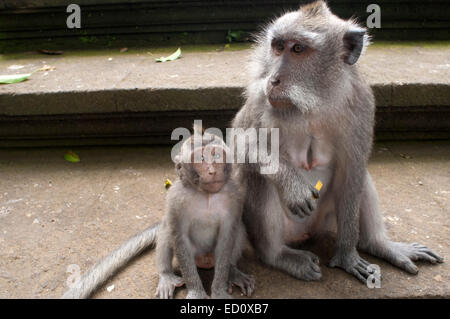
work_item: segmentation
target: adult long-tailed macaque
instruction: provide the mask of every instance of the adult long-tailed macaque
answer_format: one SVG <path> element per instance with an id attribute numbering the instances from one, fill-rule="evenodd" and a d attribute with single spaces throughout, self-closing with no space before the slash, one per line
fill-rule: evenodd
<path id="1" fill-rule="evenodd" d="M 301 242 L 334 225 L 337 230 L 336 250 L 329 265 L 343 269 L 365 283 L 371 272 L 368 262 L 359 256 L 357 248 L 370 254 L 379 257 L 412 274 L 419 272 L 413 261 L 422 260 L 435 264 L 444 260 L 424 245 L 403 243 L 390 241 L 385 230 L 379 208 L 377 194 L 371 177 L 367 170 L 367 163 L 372 145 L 375 107 L 373 95 L 370 88 L 360 75 L 355 64 L 368 43 L 367 32 L 353 21 L 345 21 L 332 14 L 324 1 L 316 1 L 284 15 L 272 22 L 259 36 L 250 64 L 251 81 L 246 90 L 246 102 L 233 121 L 233 128 L 279 128 L 280 159 L 278 173 L 262 175 L 260 169 L 271 162 L 260 157 L 257 164 L 239 164 L 239 174 L 247 187 L 243 218 L 249 237 L 259 256 L 266 263 L 302 280 L 319 280 L 321 276 L 318 257 L 310 252 L 291 248 L 291 244 Z M 319 180 L 324 186 L 319 193 L 314 186 Z"/>
<path id="2" fill-rule="evenodd" d="M 166 213 L 161 224 L 154 225 L 130 239 L 93 267 L 82 277 L 78 283 L 64 294 L 62 298 L 86 298 L 102 283 L 116 271 L 145 248 L 156 244 L 157 265 L 159 276 L 159 282 L 156 293 L 159 298 L 172 298 L 175 288 L 185 284 L 188 290 L 187 298 L 208 298 L 196 268 L 214 268 L 214 276 L 210 294 L 214 298 L 230 298 L 232 285 L 238 286 L 245 295 L 250 296 L 254 289 L 254 278 L 238 270 L 236 265 L 246 243 L 246 233 L 241 219 L 243 202 L 239 187 L 233 180 L 231 174 L 231 164 L 225 162 L 227 149 L 222 139 L 215 135 L 201 132 L 194 126 L 195 134 L 183 143 L 180 154 L 175 157 L 176 170 L 179 178 L 168 191 L 166 201 Z M 172 262 L 175 254 L 181 270 L 182 277 L 175 275 L 172 269 Z"/>

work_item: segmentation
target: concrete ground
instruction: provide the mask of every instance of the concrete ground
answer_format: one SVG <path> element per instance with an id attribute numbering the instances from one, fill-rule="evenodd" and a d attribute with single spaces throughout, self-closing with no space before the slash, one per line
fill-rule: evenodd
<path id="1" fill-rule="evenodd" d="M 25 149 L 0 149 L 0 298 L 59 298 L 66 288 L 67 266 L 77 263 L 83 272 L 96 261 L 132 235 L 161 219 L 164 212 L 165 178 L 175 179 L 173 165 L 170 161 L 170 149 L 166 147 L 107 147 L 79 148 L 72 149 L 81 156 L 81 163 L 71 163 L 64 160 L 63 156 L 67 149 L 59 148 Z M 320 282 L 303 282 L 263 265 L 255 259 L 251 251 L 247 252 L 241 263 L 242 268 L 256 277 L 255 298 L 355 298 L 450 297 L 450 218 L 450 141 L 436 142 L 388 142 L 375 145 L 369 168 L 379 192 L 383 217 L 393 240 L 426 244 L 448 260 L 440 265 L 419 264 L 420 272 L 416 277 L 399 270 L 376 258 L 365 256 L 369 261 L 381 265 L 383 280 L 381 289 L 370 289 L 339 269 L 329 269 L 325 265 L 332 251 L 332 237 L 308 245 L 321 257 L 323 276 Z M 100 298 L 153 298 L 157 282 L 154 251 L 147 251 L 107 282 L 93 297 Z M 211 280 L 212 272 L 206 271 L 201 273 L 206 285 Z M 176 297 L 185 297 L 186 289 L 178 289 Z M 233 296 L 240 298 L 239 292 L 235 291 Z M 113 285 L 114 289 L 109 292 L 106 288 Z"/>
<path id="2" fill-rule="evenodd" d="M 17 116 L 119 112 L 210 110 L 238 109 L 242 104 L 241 92 L 248 82 L 248 72 L 245 67 L 250 55 L 249 45 L 233 44 L 229 50 L 220 45 L 182 47 L 182 57 L 169 63 L 156 63 L 154 59 L 171 54 L 176 48 L 155 49 L 151 51 L 134 49 L 121 53 L 117 50 L 66 52 L 62 55 L 46 55 L 30 52 L 20 54 L 0 55 L 0 74 L 15 74 L 32 72 L 46 65 L 55 69 L 35 72 L 27 81 L 10 85 L 0 85 L 0 115 Z M 382 42 L 371 45 L 357 64 L 370 85 L 374 88 L 378 106 L 408 107 L 415 106 L 448 106 L 450 78 L 450 42 L 435 43 L 408 43 L 404 44 Z"/>
<path id="3" fill-rule="evenodd" d="M 66 51 L 61 55 L 52 56 L 31 52 L 0 55 L 0 74 L 13 74 L 34 72 L 27 81 L 13 84 L 0 85 L 0 146 L 32 146 L 138 144 L 165 144 L 174 128 L 190 126 L 194 119 L 203 118 L 205 125 L 225 128 L 236 112 L 244 103 L 242 92 L 248 81 L 248 71 L 245 67 L 249 59 L 250 52 L 249 45 L 232 43 L 230 48 L 223 45 L 182 46 L 182 58 L 166 63 L 156 63 L 155 58 L 172 54 L 176 48 L 132 49 L 122 53 L 117 49 L 106 48 L 98 51 Z M 370 46 L 357 65 L 373 90 L 376 102 L 376 137 L 382 139 L 450 139 L 450 41 L 436 42 L 377 42 Z M 45 66 L 44 70 L 36 71 Z"/>

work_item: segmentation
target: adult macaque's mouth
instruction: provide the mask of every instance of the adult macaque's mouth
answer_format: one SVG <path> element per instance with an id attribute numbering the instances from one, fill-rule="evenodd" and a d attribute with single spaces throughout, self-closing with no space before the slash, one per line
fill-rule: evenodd
<path id="1" fill-rule="evenodd" d="M 224 184 L 224 181 L 222 180 L 218 181 L 204 182 L 201 183 L 204 185 L 209 185 L 220 184 Z"/>
<path id="2" fill-rule="evenodd" d="M 210 182 L 206 182 L 208 183 L 201 182 L 200 187 L 205 191 L 209 193 L 215 193 L 220 191 L 225 184 L 225 182 L 223 181 L 214 181 Z"/>
<path id="3" fill-rule="evenodd" d="M 272 96 L 273 95 L 269 95 L 268 98 L 269 103 L 273 106 L 272 107 L 279 109 L 282 109 L 294 107 L 294 105 L 289 98 Z"/>

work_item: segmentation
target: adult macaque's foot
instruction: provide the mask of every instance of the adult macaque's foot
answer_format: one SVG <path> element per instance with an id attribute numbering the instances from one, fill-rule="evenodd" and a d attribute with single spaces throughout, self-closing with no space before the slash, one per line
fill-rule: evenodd
<path id="1" fill-rule="evenodd" d="M 425 261 L 434 264 L 441 263 L 444 261 L 442 257 L 437 254 L 427 247 L 423 245 L 416 243 L 411 244 L 407 243 L 395 242 L 390 241 L 385 244 L 384 250 L 383 248 L 379 257 L 386 259 L 389 262 L 407 272 L 413 274 L 418 274 L 418 267 L 412 261 Z"/>
<path id="2" fill-rule="evenodd" d="M 293 276 L 299 279 L 309 281 L 318 280 L 322 277 L 321 272 L 319 264 L 319 258 L 314 254 L 308 251 L 302 250 L 297 250 L 285 247 L 283 252 L 275 261 L 275 266 L 286 271 Z"/>
<path id="3" fill-rule="evenodd" d="M 351 252 L 342 253 L 338 251 L 333 257 L 329 263 L 329 267 L 336 267 L 340 268 L 353 275 L 359 280 L 366 285 L 367 280 L 374 270 L 370 268 L 370 263 L 359 256 L 358 252 L 355 250 Z"/>
<path id="4" fill-rule="evenodd" d="M 232 287 L 233 285 L 239 287 L 243 295 L 250 297 L 254 291 L 255 281 L 253 277 L 242 272 L 235 266 L 232 266 L 230 270 L 229 287 L 228 291 L 231 295 L 232 291 Z"/>

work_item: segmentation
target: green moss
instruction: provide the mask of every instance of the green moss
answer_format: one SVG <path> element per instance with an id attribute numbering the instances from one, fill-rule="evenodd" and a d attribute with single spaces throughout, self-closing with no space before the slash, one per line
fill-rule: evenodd
<path id="1" fill-rule="evenodd" d="M 84 43 L 93 43 L 97 42 L 97 38 L 94 36 L 81 36 L 83 37 L 79 37 L 79 40 Z"/>
<path id="2" fill-rule="evenodd" d="M 384 48 L 388 47 L 392 48 L 399 47 L 414 47 L 433 48 L 446 47 L 450 46 L 450 41 L 374 41 L 371 46 L 371 47 L 378 48 Z"/>
<path id="3" fill-rule="evenodd" d="M 227 51 L 237 51 L 250 49 L 252 43 L 234 43 L 228 44 L 226 48 L 224 44 L 187 45 L 176 45 L 164 47 L 148 46 L 150 47 L 129 47 L 129 50 L 120 54 L 120 46 L 118 47 L 118 43 L 114 43 L 114 47 L 103 48 L 93 47 L 85 49 L 75 49 L 64 51 L 64 54 L 58 57 L 73 56 L 99 56 L 106 55 L 110 56 L 121 55 L 132 55 L 137 54 L 148 55 L 152 57 L 166 56 L 174 52 L 180 46 L 183 53 L 208 52 Z M 415 47 L 430 48 L 448 48 L 450 45 L 450 41 L 432 41 L 428 42 L 420 41 L 376 41 L 371 45 L 370 49 L 397 48 Z M 11 60 L 23 58 L 38 58 L 42 59 L 45 55 L 32 51 L 26 52 L 0 54 L 0 60 Z M 114 42 L 116 39 L 110 37 L 110 42 Z M 43 43 L 42 47 L 46 47 Z"/>
<path id="4" fill-rule="evenodd" d="M 84 56 L 99 56 L 106 55 L 110 56 L 121 55 L 147 54 L 151 57 L 156 57 L 168 55 L 174 52 L 179 47 L 181 47 L 182 53 L 208 52 L 227 51 L 237 51 L 249 49 L 251 45 L 250 43 L 232 43 L 229 47 L 225 48 L 225 44 L 192 45 L 188 45 L 164 47 L 131 48 L 124 53 L 120 53 L 120 48 L 116 48 L 100 49 L 96 48 L 88 49 L 80 49 L 64 51 L 64 54 L 59 56 L 52 56 L 55 57 Z M 20 53 L 8 53 L 0 55 L 0 59 L 7 60 L 38 58 L 42 59 L 45 55 L 35 52 L 22 52 Z"/>

